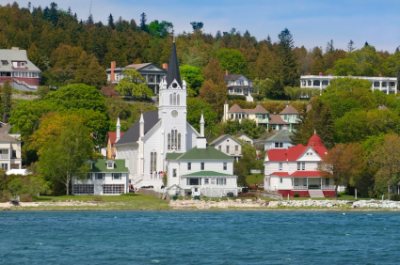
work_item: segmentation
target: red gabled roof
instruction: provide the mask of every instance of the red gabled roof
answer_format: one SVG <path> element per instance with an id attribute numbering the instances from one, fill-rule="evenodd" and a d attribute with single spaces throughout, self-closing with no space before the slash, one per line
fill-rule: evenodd
<path id="1" fill-rule="evenodd" d="M 310 139 L 308 145 L 306 146 L 299 144 L 295 146 L 291 147 L 287 149 L 272 149 L 267 152 L 267 156 L 270 162 L 271 161 L 296 161 L 305 153 L 308 148 L 312 148 L 321 158 L 322 159 L 326 156 L 327 152 L 327 148 L 323 145 L 322 141 L 318 135 L 314 134 Z"/>
<path id="2" fill-rule="evenodd" d="M 108 138 L 111 144 L 115 144 L 116 140 L 116 132 L 108 132 Z M 124 132 L 121 132 L 121 133 L 120 137 L 121 139 L 124 134 Z"/>
<path id="3" fill-rule="evenodd" d="M 287 172 L 274 172 L 269 175 L 273 175 L 281 177 L 285 177 L 289 176 L 289 173 Z"/>
<path id="4" fill-rule="evenodd" d="M 297 171 L 293 172 L 290 176 L 291 177 L 321 177 L 322 175 L 320 171 Z"/>

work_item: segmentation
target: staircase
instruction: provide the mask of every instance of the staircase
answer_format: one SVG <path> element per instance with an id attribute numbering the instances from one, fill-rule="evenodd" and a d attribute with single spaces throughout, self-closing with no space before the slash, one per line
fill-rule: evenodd
<path id="1" fill-rule="evenodd" d="M 325 197 L 323 191 L 321 190 L 308 190 L 310 198 L 323 198 Z"/>

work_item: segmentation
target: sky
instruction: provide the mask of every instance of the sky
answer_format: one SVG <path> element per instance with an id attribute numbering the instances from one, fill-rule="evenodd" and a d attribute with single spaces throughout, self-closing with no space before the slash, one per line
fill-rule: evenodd
<path id="1" fill-rule="evenodd" d="M 195 21 L 200 21 L 204 23 L 203 32 L 215 34 L 218 30 L 222 32 L 229 31 L 233 28 L 243 33 L 247 30 L 259 40 L 265 39 L 270 36 L 272 41 L 276 41 L 278 35 L 284 28 L 288 28 L 292 34 L 295 42 L 295 46 L 304 46 L 309 49 L 318 46 L 324 48 L 329 40 L 333 40 L 335 48 L 346 49 L 349 41 L 353 40 L 355 49 L 362 47 L 366 41 L 377 49 L 392 52 L 400 45 L 400 0 L 394 0 L 290 0 L 152 0 L 53 0 L 57 3 L 59 8 L 67 10 L 70 6 L 72 12 L 76 13 L 80 19 L 86 20 L 91 12 L 95 21 L 101 21 L 106 23 L 110 12 L 116 21 L 119 17 L 127 20 L 134 19 L 139 24 L 140 16 L 142 12 L 146 13 L 148 22 L 155 20 L 165 20 L 173 23 L 175 33 L 188 32 L 192 30 L 190 22 Z M 17 0 L 18 4 L 23 7 L 27 7 L 29 2 L 34 6 L 48 6 L 52 0 Z M 5 5 L 14 1 L 0 0 L 0 5 Z"/>

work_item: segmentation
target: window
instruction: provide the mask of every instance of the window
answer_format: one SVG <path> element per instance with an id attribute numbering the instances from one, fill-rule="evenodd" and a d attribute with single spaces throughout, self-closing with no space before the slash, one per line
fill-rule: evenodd
<path id="1" fill-rule="evenodd" d="M 105 184 L 107 185 L 103 185 L 103 194 L 119 194 L 124 193 L 124 185 L 122 184 Z"/>
<path id="2" fill-rule="evenodd" d="M 305 170 L 305 162 L 297 162 L 297 170 Z"/>
<path id="3" fill-rule="evenodd" d="M 108 161 L 107 162 L 107 169 L 113 169 L 114 167 L 114 161 L 110 160 Z"/>
<path id="4" fill-rule="evenodd" d="M 275 148 L 282 148 L 283 146 L 283 142 L 275 142 Z"/>
<path id="5" fill-rule="evenodd" d="M 173 175 L 172 173 L 173 177 L 177 177 L 177 170 L 175 167 L 173 170 Z"/>
<path id="6" fill-rule="evenodd" d="M 12 156 L 11 154 L 11 159 L 16 159 L 17 158 L 17 154 L 16 150 L 11 150 L 12 154 L 11 152 Z"/>
<path id="7" fill-rule="evenodd" d="M 121 179 L 122 175 L 121 173 L 112 173 L 112 178 L 115 179 Z"/>
<path id="8" fill-rule="evenodd" d="M 226 178 L 217 178 L 217 185 L 226 185 Z"/>
<path id="9" fill-rule="evenodd" d="M 227 170 L 227 162 L 223 162 L 223 170 Z"/>
<path id="10" fill-rule="evenodd" d="M 201 162 L 201 170 L 204 170 L 205 167 L 204 162 Z"/>
<path id="11" fill-rule="evenodd" d="M 239 146 L 237 145 L 235 145 L 235 151 L 238 151 L 239 150 Z"/>
<path id="12" fill-rule="evenodd" d="M 209 184 L 209 179 L 207 178 L 204 179 L 204 184 Z"/>
<path id="13" fill-rule="evenodd" d="M 219 151 L 221 151 L 221 145 L 218 146 Z"/>
<path id="14" fill-rule="evenodd" d="M 8 164 L 6 163 L 2 163 L 1 166 L 2 169 L 6 171 L 7 169 L 8 171 Z"/>
<path id="15" fill-rule="evenodd" d="M 229 154 L 229 145 L 227 145 L 226 148 L 226 153 Z"/>
<path id="16" fill-rule="evenodd" d="M 199 178 L 187 178 L 187 185 L 192 185 L 190 186 L 197 185 L 201 185 L 201 179 Z"/>
<path id="17" fill-rule="evenodd" d="M 280 183 L 283 183 L 283 178 L 280 178 Z"/>
<path id="18" fill-rule="evenodd" d="M 329 178 L 325 178 L 325 185 L 328 186 L 330 185 L 330 179 Z"/>
<path id="19" fill-rule="evenodd" d="M 150 155 L 150 173 L 152 173 L 156 171 L 157 169 L 157 153 L 155 152 L 151 152 Z"/>
<path id="20" fill-rule="evenodd" d="M 279 170 L 282 170 L 283 168 L 283 163 L 281 161 L 279 164 Z"/>
<path id="21" fill-rule="evenodd" d="M 379 87 L 380 85 L 381 84 L 377 81 L 374 82 L 374 87 Z"/>
<path id="22" fill-rule="evenodd" d="M 91 180 L 92 178 L 92 174 L 90 173 L 89 172 L 86 176 L 88 180 Z"/>
<path id="23" fill-rule="evenodd" d="M 94 185 L 92 184 L 74 184 L 72 190 L 73 190 L 73 194 L 94 194 Z"/>
<path id="24" fill-rule="evenodd" d="M 168 150 L 180 150 L 181 148 L 181 134 L 175 129 L 174 129 L 170 131 L 172 132 L 170 133 L 168 133 L 167 140 L 167 144 Z"/>
<path id="25" fill-rule="evenodd" d="M 103 173 L 95 173 L 95 178 L 96 180 L 100 180 L 105 178 L 105 174 Z"/>
<path id="26" fill-rule="evenodd" d="M 9 154 L 9 150 L 7 149 L 0 149 L 0 159 L 8 159 L 9 157 L 8 152 Z"/>
<path id="27" fill-rule="evenodd" d="M 187 165 L 187 170 L 191 170 L 191 162 L 188 162 Z"/>

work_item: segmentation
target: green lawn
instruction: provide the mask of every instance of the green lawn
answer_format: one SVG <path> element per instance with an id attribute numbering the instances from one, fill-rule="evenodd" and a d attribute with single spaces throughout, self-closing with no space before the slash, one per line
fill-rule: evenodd
<path id="1" fill-rule="evenodd" d="M 157 198 L 153 196 L 138 194 L 125 194 L 127 195 L 101 196 L 90 195 L 68 196 L 42 196 L 34 198 L 33 202 L 49 202 L 50 205 L 28 208 L 34 210 L 165 210 L 169 209 L 168 202 Z M 92 202 L 95 204 L 93 205 L 65 206 L 51 205 L 52 202 Z"/>

